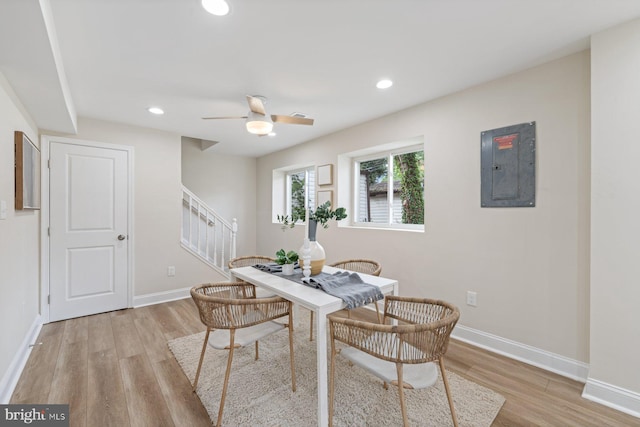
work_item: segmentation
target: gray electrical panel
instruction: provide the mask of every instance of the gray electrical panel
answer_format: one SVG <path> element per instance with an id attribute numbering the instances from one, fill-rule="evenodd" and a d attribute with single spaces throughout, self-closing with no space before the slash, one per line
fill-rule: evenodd
<path id="1" fill-rule="evenodd" d="M 531 122 L 481 132 L 481 207 L 535 207 L 535 152 L 536 126 L 535 122 Z"/>

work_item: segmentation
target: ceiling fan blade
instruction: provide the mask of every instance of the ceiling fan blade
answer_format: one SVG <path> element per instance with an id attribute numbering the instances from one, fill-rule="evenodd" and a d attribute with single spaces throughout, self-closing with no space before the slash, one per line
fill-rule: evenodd
<path id="1" fill-rule="evenodd" d="M 245 119 L 248 117 L 246 116 L 230 116 L 226 117 L 203 117 L 202 119 L 206 120 L 225 119 Z"/>
<path id="2" fill-rule="evenodd" d="M 266 115 L 266 111 L 264 106 L 263 99 L 262 97 L 253 96 L 247 95 L 246 97 L 251 111 L 258 114 L 265 115 Z"/>
<path id="3" fill-rule="evenodd" d="M 271 115 L 272 121 L 275 123 L 296 124 L 303 125 L 313 125 L 314 119 L 302 117 L 297 117 L 282 115 Z"/>

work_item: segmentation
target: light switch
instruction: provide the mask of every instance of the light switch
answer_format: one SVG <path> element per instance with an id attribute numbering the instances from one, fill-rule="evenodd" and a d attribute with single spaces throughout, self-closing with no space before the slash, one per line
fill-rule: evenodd
<path id="1" fill-rule="evenodd" d="M 5 220 L 7 217 L 7 202 L 4 200 L 0 200 L 0 220 Z"/>

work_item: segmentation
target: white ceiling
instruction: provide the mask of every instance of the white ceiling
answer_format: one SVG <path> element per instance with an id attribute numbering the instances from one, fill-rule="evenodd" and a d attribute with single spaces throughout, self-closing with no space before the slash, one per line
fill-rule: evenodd
<path id="1" fill-rule="evenodd" d="M 228 0 L 232 12 L 224 18 L 207 14 L 196 0 L 1 0 L 0 5 L 0 69 L 41 129 L 73 133 L 76 115 L 170 131 L 180 135 L 220 142 L 210 149 L 221 153 L 257 156 L 295 145 L 381 116 L 587 48 L 591 34 L 640 16 L 640 0 Z M 277 137 L 259 137 L 247 134 L 242 120 L 204 121 L 203 116 L 241 116 L 247 114 L 246 94 L 264 95 L 269 98 L 268 111 L 275 114 L 305 113 L 316 120 L 314 127 L 276 124 Z M 384 76 L 393 80 L 395 86 L 385 91 L 374 88 L 376 81 Z M 145 110 L 150 106 L 161 106 L 167 114 L 155 117 Z"/>

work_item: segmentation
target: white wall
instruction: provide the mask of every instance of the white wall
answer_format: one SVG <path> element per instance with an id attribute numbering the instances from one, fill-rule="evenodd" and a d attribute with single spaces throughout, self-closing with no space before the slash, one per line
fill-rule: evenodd
<path id="1" fill-rule="evenodd" d="M 640 233 L 640 131 L 640 19 L 592 36 L 592 175 L 591 232 L 592 238 L 591 261 L 591 337 L 589 382 L 598 381 L 640 393 L 640 370 L 637 365 L 640 360 L 640 247 L 638 243 Z M 635 409 L 640 417 L 640 394 L 638 394 Z"/>
<path id="2" fill-rule="evenodd" d="M 280 247 L 298 248 L 302 241 L 302 229 L 283 231 L 271 221 L 271 175 L 275 168 L 312 161 L 317 165 L 337 162 L 337 155 L 367 147 L 424 135 L 425 144 L 426 206 L 425 233 L 331 227 L 318 233 L 318 239 L 325 247 L 328 262 L 349 258 L 374 258 L 382 263 L 382 274 L 399 280 L 401 294 L 445 299 L 459 306 L 462 312 L 460 324 L 582 362 L 588 362 L 589 336 L 588 286 L 589 274 L 589 52 L 583 52 L 330 135 L 284 151 L 259 158 L 257 166 L 258 252 L 270 254 Z M 533 208 L 480 208 L 480 133 L 486 130 L 529 121 L 537 121 L 537 205 Z M 478 292 L 478 308 L 465 306 L 466 290 Z M 337 187 L 349 185 L 338 180 Z"/>
<path id="3" fill-rule="evenodd" d="M 181 174 L 181 136 L 160 131 L 85 118 L 78 118 L 78 134 L 69 137 L 78 139 L 134 146 L 134 296 L 138 297 L 144 295 L 186 288 L 205 282 L 223 280 L 222 276 L 187 252 L 180 246 L 182 197 Z M 167 277 L 167 268 L 171 265 L 176 267 L 176 277 Z"/>
<path id="4" fill-rule="evenodd" d="M 215 147 L 202 151 L 196 139 L 184 139 L 182 143 L 182 182 L 186 187 L 229 222 L 235 217 L 238 222 L 237 247 L 237 256 L 256 254 L 256 158 L 225 155 L 216 153 Z"/>
<path id="5" fill-rule="evenodd" d="M 24 131 L 35 145 L 39 146 L 37 129 L 23 109 L 4 76 L 0 73 L 0 199 L 7 202 L 7 219 L 0 221 L 0 323 L 2 327 L 0 342 L 0 404 L 5 398 L 4 393 L 9 382 L 18 378 L 8 378 L 13 374 L 9 371 L 17 357 L 28 349 L 23 344 L 39 314 L 40 241 L 39 236 L 40 211 L 16 211 L 14 200 L 14 130 Z"/>

